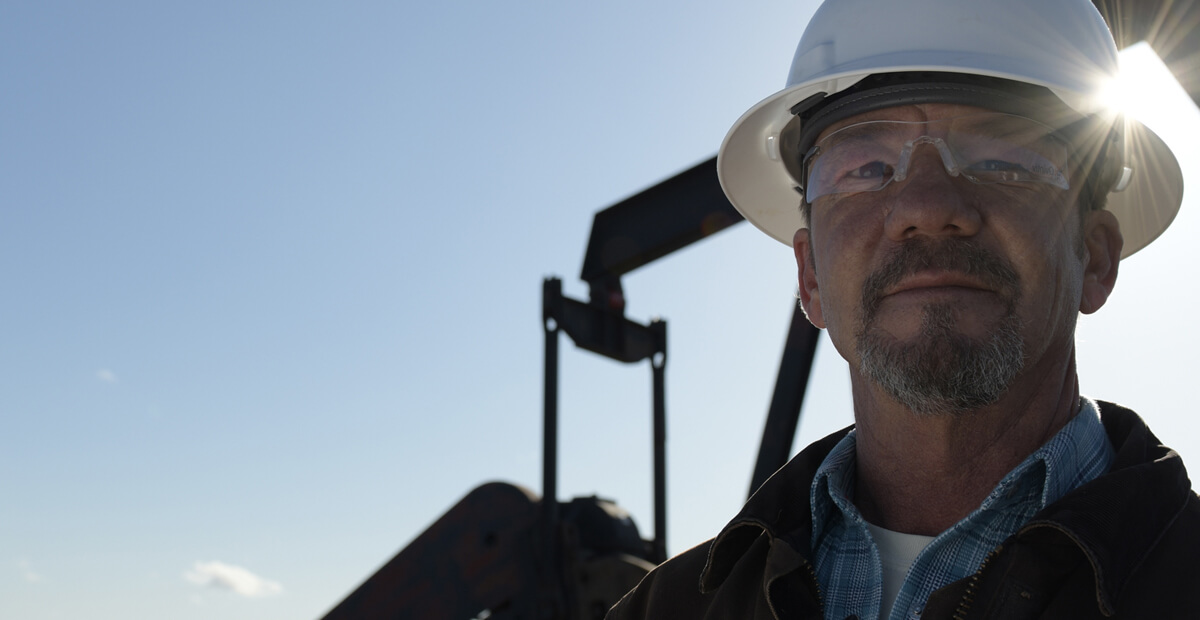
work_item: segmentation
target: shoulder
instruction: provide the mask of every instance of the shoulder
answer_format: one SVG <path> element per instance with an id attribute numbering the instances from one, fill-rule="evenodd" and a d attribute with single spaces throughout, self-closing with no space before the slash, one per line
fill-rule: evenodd
<path id="1" fill-rule="evenodd" d="M 712 542 L 710 540 L 671 558 L 646 575 L 638 586 L 625 595 L 608 613 L 607 620 L 621 620 L 642 618 L 689 617 L 703 617 L 710 597 L 701 593 L 700 584 Z"/>
<path id="2" fill-rule="evenodd" d="M 810 445 L 764 483 L 718 536 L 672 558 L 652 571 L 609 612 L 608 620 L 655 618 L 774 617 L 764 596 L 765 578 L 772 553 L 775 560 L 772 570 L 781 573 L 794 569 L 801 561 L 811 529 L 807 489 L 811 486 L 816 470 L 831 450 L 851 429 L 846 428 Z M 787 534 L 787 540 L 778 539 L 781 534 Z M 801 547 L 791 546 L 799 540 Z"/>
<path id="3" fill-rule="evenodd" d="M 1139 614 L 1151 612 L 1161 617 L 1197 617 L 1200 613 L 1200 593 L 1196 589 L 1200 576 L 1200 500 L 1192 491 L 1184 508 L 1176 517 L 1152 550 L 1132 572 L 1119 600 L 1118 611 L 1128 613 L 1132 617 L 1145 617 Z"/>
<path id="4" fill-rule="evenodd" d="M 1149 557 L 1144 569 L 1151 570 L 1158 568 L 1172 569 L 1186 567 L 1190 583 L 1195 584 L 1200 572 L 1200 501 L 1195 492 L 1189 489 L 1186 503 L 1163 533 L 1162 539 L 1154 547 L 1159 562 L 1153 562 L 1155 555 Z"/>
<path id="5" fill-rule="evenodd" d="M 771 537 L 760 531 L 760 535 L 749 541 L 740 553 L 735 553 L 725 569 L 715 568 L 724 562 L 719 559 L 713 560 L 710 554 L 714 543 L 709 541 L 672 558 L 648 574 L 639 585 L 630 592 L 610 610 L 606 620 L 658 619 L 665 618 L 743 618 L 766 619 L 775 617 L 765 596 L 766 574 L 773 545 Z"/>
<path id="6" fill-rule="evenodd" d="M 1098 572 L 1097 579 L 1119 612 L 1148 617 L 1197 617 L 1200 613 L 1200 592 L 1196 591 L 1200 569 L 1200 503 L 1179 455 L 1161 442 L 1135 412 L 1116 405 L 1100 402 L 1102 417 L 1117 454 L 1112 470 L 1086 487 L 1079 497 L 1089 500 L 1075 506 L 1098 529 L 1108 531 L 1094 548 L 1092 559 Z"/>

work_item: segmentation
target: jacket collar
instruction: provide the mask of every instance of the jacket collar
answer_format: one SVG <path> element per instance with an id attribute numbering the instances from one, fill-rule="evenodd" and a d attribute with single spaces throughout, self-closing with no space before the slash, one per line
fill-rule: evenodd
<path id="1" fill-rule="evenodd" d="M 1018 536 L 1044 526 L 1064 532 L 1084 551 L 1096 572 L 1097 589 L 1102 609 L 1110 615 L 1128 579 L 1183 510 L 1193 492 L 1179 454 L 1162 445 L 1135 412 L 1111 403 L 1098 401 L 1104 426 L 1117 455 L 1111 471 L 1072 491 L 1036 515 Z M 786 562 L 772 562 L 767 580 L 796 568 L 811 555 L 810 540 L 812 527 L 809 492 L 817 469 L 834 446 L 854 427 L 848 427 L 809 446 L 773 475 L 749 499 L 739 514 L 721 531 L 710 546 L 707 563 L 701 575 L 700 588 L 703 593 L 717 589 L 729 575 L 733 567 L 759 536 L 766 534 L 772 541 L 787 544 Z M 1139 510 L 1116 509 L 1139 505 Z"/>
<path id="2" fill-rule="evenodd" d="M 1018 537 L 1045 526 L 1060 531 L 1081 548 L 1095 571 L 1099 602 L 1105 614 L 1113 614 L 1118 598 L 1130 576 L 1150 553 L 1168 528 L 1184 510 L 1191 495 L 1191 485 L 1179 454 L 1162 445 L 1136 413 L 1118 405 L 1098 401 L 1104 426 L 1116 453 L 1112 469 L 1106 474 L 1068 493 L 1032 518 Z"/>
<path id="3" fill-rule="evenodd" d="M 789 546 L 789 552 L 781 554 L 789 558 L 787 562 L 771 562 L 772 573 L 779 574 L 795 569 L 809 555 L 810 539 L 812 526 L 809 493 L 816 471 L 832 449 L 854 426 L 850 426 L 810 445 L 764 482 L 749 499 L 740 512 L 718 535 L 710 546 L 707 564 L 701 574 L 700 588 L 703 593 L 717 589 L 729 575 L 733 567 L 755 540 L 765 533 L 774 542 L 781 540 Z M 768 582 L 775 575 L 765 575 Z M 774 554 L 776 545 L 771 547 Z"/>

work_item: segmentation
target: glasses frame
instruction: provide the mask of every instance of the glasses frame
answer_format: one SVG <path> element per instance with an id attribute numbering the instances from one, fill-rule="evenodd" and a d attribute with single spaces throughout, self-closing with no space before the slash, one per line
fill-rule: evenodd
<path id="1" fill-rule="evenodd" d="M 1071 168 L 1074 159 L 1072 150 L 1073 138 L 1085 124 L 1081 122 L 1073 123 L 1057 129 L 1035 119 L 1020 115 L 1000 112 L 976 112 L 942 119 L 914 121 L 887 119 L 876 119 L 854 123 L 839 128 L 810 147 L 800 159 L 802 177 L 798 188 L 808 205 L 825 196 L 865 192 L 882 191 L 894 181 L 903 182 L 909 175 L 909 167 L 913 154 L 920 145 L 931 144 L 937 149 L 945 170 L 952 177 L 961 176 L 974 183 L 982 185 L 1002 183 L 1034 183 L 1052 186 L 1065 191 L 1070 189 Z M 877 187 L 866 189 L 842 192 L 828 192 L 815 197 L 809 197 L 813 186 L 810 182 L 812 167 L 822 153 L 822 144 L 838 133 L 853 128 L 875 123 L 883 123 L 905 125 L 945 125 L 966 119 L 983 117 L 1009 117 L 1019 119 L 1045 129 L 1045 135 L 1041 139 L 1049 139 L 1058 143 L 1063 149 L 1062 165 L 1050 162 L 1055 168 L 1057 174 L 1052 177 L 1039 173 L 1042 178 L 1018 179 L 986 179 L 970 173 L 968 169 L 961 166 L 949 144 L 942 138 L 923 133 L 903 143 L 891 176 Z"/>

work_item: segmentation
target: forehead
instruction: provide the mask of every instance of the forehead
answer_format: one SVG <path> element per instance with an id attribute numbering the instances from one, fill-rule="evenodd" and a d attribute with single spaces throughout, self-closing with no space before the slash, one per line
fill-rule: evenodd
<path id="1" fill-rule="evenodd" d="M 993 110 L 976 106 L 952 104 L 931 103 L 888 107 L 859 114 L 834 123 L 824 129 L 817 137 L 817 141 L 840 129 L 857 123 L 886 120 L 915 122 L 932 121 L 958 117 L 971 114 L 993 112 Z"/>

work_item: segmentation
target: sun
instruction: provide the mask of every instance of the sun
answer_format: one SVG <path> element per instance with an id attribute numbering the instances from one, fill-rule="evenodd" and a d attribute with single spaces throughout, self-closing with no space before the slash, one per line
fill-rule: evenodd
<path id="1" fill-rule="evenodd" d="M 1107 105 L 1139 121 L 1161 135 L 1173 133 L 1170 128 L 1179 126 L 1180 122 L 1196 115 L 1196 106 L 1184 89 L 1148 43 L 1140 42 L 1126 48 L 1120 52 L 1120 74 L 1105 87 L 1102 97 Z"/>

